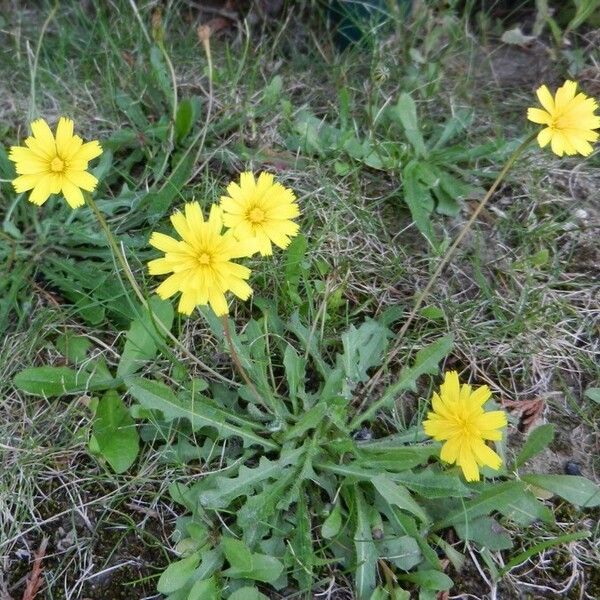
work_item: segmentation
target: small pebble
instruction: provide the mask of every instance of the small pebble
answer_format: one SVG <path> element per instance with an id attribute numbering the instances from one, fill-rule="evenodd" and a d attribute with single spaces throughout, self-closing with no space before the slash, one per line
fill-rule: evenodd
<path id="1" fill-rule="evenodd" d="M 581 466 L 577 462 L 570 460 L 565 463 L 564 468 L 564 472 L 569 475 L 575 475 L 579 476 L 582 475 Z"/>
<path id="2" fill-rule="evenodd" d="M 363 427 L 353 435 L 355 441 L 369 441 L 373 438 L 372 433 L 370 429 L 366 427 Z"/>

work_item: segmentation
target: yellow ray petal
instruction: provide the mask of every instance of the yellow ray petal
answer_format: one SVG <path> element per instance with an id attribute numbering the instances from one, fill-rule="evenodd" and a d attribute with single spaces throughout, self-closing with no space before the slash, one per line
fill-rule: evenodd
<path id="1" fill-rule="evenodd" d="M 31 130 L 33 135 L 38 143 L 41 150 L 43 150 L 46 156 L 50 157 L 56 155 L 56 146 L 54 137 L 48 125 L 44 119 L 39 119 L 31 122 Z"/>
<path id="2" fill-rule="evenodd" d="M 73 135 L 74 124 L 72 120 L 62 116 L 59 120 L 56 131 L 56 148 L 59 155 L 63 158 L 67 158 L 69 155 L 69 151 Z"/>
<path id="3" fill-rule="evenodd" d="M 68 204 L 74 209 L 84 205 L 84 198 L 80 188 L 75 185 L 71 182 L 65 177 L 62 182 L 62 192 Z"/>

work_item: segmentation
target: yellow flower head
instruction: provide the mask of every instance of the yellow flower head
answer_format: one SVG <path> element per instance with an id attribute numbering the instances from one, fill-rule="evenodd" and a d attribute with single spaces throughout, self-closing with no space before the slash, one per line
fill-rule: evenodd
<path id="1" fill-rule="evenodd" d="M 153 232 L 150 239 L 150 244 L 165 253 L 164 258 L 155 259 L 148 263 L 150 275 L 161 275 L 172 273 L 156 290 L 161 298 L 166 299 L 181 291 L 178 311 L 189 316 L 197 305 L 209 305 L 218 317 L 228 313 L 228 305 L 224 294 L 229 291 L 244 301 L 253 293 L 247 282 L 251 272 L 249 268 L 232 262 L 232 259 L 251 256 L 256 250 L 256 243 L 251 240 L 238 241 L 230 230 L 222 234 L 223 225 L 222 210 L 216 205 L 212 205 L 208 221 L 205 221 L 198 202 L 186 203 L 184 213 L 177 212 L 171 216 L 171 221 L 176 231 L 182 239 L 180 241 L 161 233 Z"/>
<path id="2" fill-rule="evenodd" d="M 17 194 L 32 190 L 28 200 L 37 205 L 42 205 L 50 195 L 62 193 L 68 203 L 73 209 L 85 204 L 81 189 L 92 192 L 99 181 L 87 171 L 89 161 L 97 157 L 103 152 L 98 140 L 86 143 L 78 136 L 73 134 L 74 122 L 67 118 L 61 116 L 54 136 L 45 120 L 39 119 L 31 123 L 32 135 L 25 140 L 25 146 L 11 146 L 9 157 L 16 165 L 16 171 L 19 176 L 12 181 Z"/>
<path id="3" fill-rule="evenodd" d="M 445 374 L 444 382 L 441 386 L 439 395 L 434 393 L 432 399 L 433 411 L 428 412 L 428 417 L 423 423 L 425 433 L 438 441 L 445 441 L 441 450 L 440 458 L 445 462 L 460 466 L 467 481 L 479 481 L 479 466 L 486 466 L 498 471 L 502 463 L 501 458 L 483 440 L 502 440 L 501 428 L 506 427 L 507 419 L 505 411 L 495 411 L 485 412 L 483 406 L 491 396 L 488 386 L 482 386 L 473 391 L 468 384 L 460 385 L 457 371 L 450 371 Z"/>
<path id="4" fill-rule="evenodd" d="M 237 239 L 254 238 L 258 241 L 258 249 L 262 256 L 272 255 L 272 243 L 281 248 L 288 247 L 291 238 L 297 235 L 299 226 L 291 220 L 301 214 L 294 193 L 289 189 L 274 181 L 274 175 L 262 172 L 256 181 L 253 173 L 245 172 L 240 175 L 240 183 L 231 183 L 227 189 L 229 196 L 222 196 L 220 204 L 224 211 L 223 220 L 226 227 L 231 228 Z"/>
<path id="5" fill-rule="evenodd" d="M 537 139 L 539 144 L 542 148 L 551 142 L 552 151 L 559 156 L 580 154 L 587 157 L 594 150 L 589 142 L 595 142 L 600 135 L 593 130 L 600 128 L 600 116 L 595 115 L 595 111 L 598 107 L 596 101 L 582 93 L 576 94 L 577 83 L 573 81 L 567 81 L 557 90 L 554 99 L 546 86 L 542 85 L 536 92 L 539 100 L 544 110 L 537 108 L 528 108 L 527 118 L 535 123 L 547 126 L 538 133 Z"/>

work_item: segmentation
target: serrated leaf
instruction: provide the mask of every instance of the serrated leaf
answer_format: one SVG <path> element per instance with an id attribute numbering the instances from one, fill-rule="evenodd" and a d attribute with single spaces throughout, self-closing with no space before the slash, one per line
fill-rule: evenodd
<path id="1" fill-rule="evenodd" d="M 369 516 L 367 506 L 362 493 L 356 485 L 354 492 L 356 515 L 356 528 L 354 534 L 354 544 L 356 556 L 355 584 L 357 600 L 366 600 L 370 597 L 374 590 L 376 585 L 376 572 L 378 553 L 372 538 Z"/>
<path id="2" fill-rule="evenodd" d="M 285 496 L 286 492 L 289 490 L 297 476 L 297 472 L 292 469 L 287 469 L 282 476 L 266 485 L 261 492 L 250 495 L 247 500 L 237 512 L 237 524 L 243 529 L 254 526 L 256 523 L 267 522 L 279 509 L 279 504 Z"/>
<path id="3" fill-rule="evenodd" d="M 388 329 L 376 321 L 369 319 L 360 325 L 358 329 L 351 325 L 349 329 L 342 334 L 343 354 L 339 357 L 346 376 L 346 396 L 349 398 L 353 389 L 358 383 L 368 381 L 367 369 L 380 364 L 387 345 Z"/>
<path id="4" fill-rule="evenodd" d="M 288 441 L 297 437 L 300 437 L 308 431 L 315 428 L 322 423 L 327 411 L 327 406 L 325 402 L 319 402 L 319 403 L 302 415 L 295 424 L 285 432 L 284 441 Z"/>
<path id="5" fill-rule="evenodd" d="M 170 594 L 180 589 L 186 585 L 200 561 L 200 556 L 199 551 L 185 558 L 170 564 L 161 575 L 158 582 L 157 587 L 158 592 L 164 594 Z"/>
<path id="6" fill-rule="evenodd" d="M 105 390 L 116 386 L 120 383 L 109 375 L 92 373 L 80 370 L 76 371 L 67 367 L 60 367 L 44 366 L 25 369 L 15 376 L 14 383 L 17 388 L 32 395 L 48 397 L 76 394 L 84 392 Z"/>
<path id="7" fill-rule="evenodd" d="M 94 438 L 94 445 L 97 450 L 107 461 L 116 473 L 123 473 L 132 465 L 136 458 L 139 450 L 139 437 L 132 418 L 118 393 L 112 390 L 106 393 L 99 401 L 94 418 L 92 430 Z"/>
<path id="8" fill-rule="evenodd" d="M 515 464 L 517 468 L 547 447 L 552 441 L 554 437 L 555 428 L 553 424 L 546 424 L 538 427 L 531 431 L 524 445 L 516 459 Z"/>
<path id="9" fill-rule="evenodd" d="M 549 491 L 576 505 L 583 507 L 594 507 L 600 505 L 600 487 L 584 477 L 567 475 L 544 475 L 528 474 L 522 476 L 522 480 L 530 484 Z"/>
<path id="10" fill-rule="evenodd" d="M 224 409 L 218 409 L 211 405 L 197 393 L 188 407 L 181 402 L 169 387 L 162 383 L 137 377 L 128 377 L 127 384 L 129 393 L 144 407 L 162 412 L 166 420 L 170 421 L 177 418 L 183 418 L 188 420 L 194 430 L 204 427 L 212 427 L 223 437 L 237 436 L 249 445 L 259 445 L 271 450 L 279 449 L 277 444 L 261 437 L 247 427 L 230 424 L 227 413 Z M 230 417 L 239 423 L 240 417 Z"/>
<path id="11" fill-rule="evenodd" d="M 298 448 L 284 455 L 278 461 L 271 461 L 264 456 L 260 458 L 258 465 L 252 468 L 241 465 L 237 476 L 214 475 L 207 482 L 213 487 L 201 491 L 198 498 L 199 503 L 205 508 L 214 509 L 226 508 L 233 500 L 243 495 L 247 496 L 253 494 L 256 486 L 266 480 L 279 478 L 283 475 L 285 466 L 296 464 L 299 458 L 304 452 L 304 448 Z"/>
<path id="12" fill-rule="evenodd" d="M 171 330 L 174 314 L 172 303 L 153 295 L 149 302 L 149 310 L 144 309 L 140 316 L 133 321 L 127 334 L 123 352 L 117 368 L 117 373 L 121 378 L 132 374 L 138 370 L 147 362 L 155 358 L 158 350 L 158 344 L 164 337 L 164 333 L 156 321 L 161 322 L 167 330 Z"/>

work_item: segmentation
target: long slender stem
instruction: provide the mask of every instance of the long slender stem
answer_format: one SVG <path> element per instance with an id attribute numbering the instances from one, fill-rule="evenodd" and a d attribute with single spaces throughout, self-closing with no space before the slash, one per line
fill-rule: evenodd
<path id="1" fill-rule="evenodd" d="M 439 264 L 423 290 L 419 295 L 410 313 L 396 336 L 394 345 L 383 364 L 371 379 L 365 393 L 365 399 L 357 411 L 359 414 L 370 395 L 369 393 L 376 386 L 387 367 L 400 351 L 400 343 L 434 285 L 445 268 L 453 257 L 458 247 L 510 169 L 522 153 L 534 139 L 535 133 L 527 137 L 515 150 L 511 155 L 493 183 L 469 219 L 463 227 Z"/>
<path id="2" fill-rule="evenodd" d="M 222 318 L 222 322 L 225 338 L 227 342 L 230 354 L 235 367 L 245 384 L 249 388 L 256 398 L 259 403 L 271 413 L 273 412 L 271 408 L 264 400 L 256 388 L 242 365 L 232 339 L 230 330 L 228 316 L 223 314 Z"/>
<path id="3" fill-rule="evenodd" d="M 190 359 L 205 371 L 209 373 L 214 377 L 228 384 L 236 385 L 235 383 L 222 375 L 201 361 L 184 346 L 171 332 L 151 309 L 130 268 L 124 253 L 106 220 L 91 195 L 92 194 L 85 194 L 86 202 L 94 214 L 105 234 L 107 241 L 112 252 L 122 268 L 130 285 L 143 307 L 151 313 L 153 321 L 168 338 Z"/>

